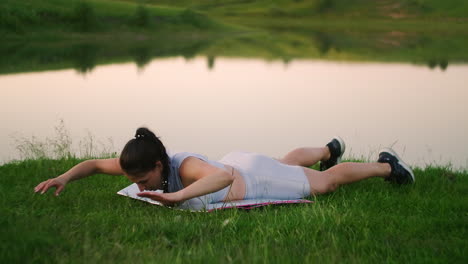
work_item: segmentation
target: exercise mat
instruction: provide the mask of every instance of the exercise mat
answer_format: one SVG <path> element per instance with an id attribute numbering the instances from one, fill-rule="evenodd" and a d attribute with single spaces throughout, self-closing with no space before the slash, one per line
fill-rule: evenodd
<path id="1" fill-rule="evenodd" d="M 312 201 L 304 199 L 281 200 L 279 199 L 259 199 L 241 200 L 225 202 L 211 203 L 205 203 L 197 198 L 193 198 L 177 206 L 170 207 L 166 206 L 165 207 L 174 209 L 205 212 L 210 212 L 216 210 L 235 208 L 248 210 L 268 205 L 296 204 L 305 203 L 312 203 Z M 140 192 L 138 185 L 134 183 L 123 189 L 117 192 L 117 194 L 129 197 L 135 199 L 150 203 L 156 205 L 165 206 L 159 202 L 150 199 L 145 197 L 140 197 L 136 194 Z M 158 192 L 162 192 L 160 189 Z"/>

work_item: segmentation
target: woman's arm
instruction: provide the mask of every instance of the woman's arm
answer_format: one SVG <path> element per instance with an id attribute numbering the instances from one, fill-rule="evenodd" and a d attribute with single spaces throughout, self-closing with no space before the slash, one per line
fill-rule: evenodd
<path id="1" fill-rule="evenodd" d="M 211 165 L 195 157 L 188 157 L 182 164 L 179 169 L 179 174 L 181 177 L 183 182 L 187 182 L 188 186 L 177 192 L 171 193 L 144 192 L 137 194 L 140 196 L 147 197 L 167 205 L 182 202 L 189 199 L 200 196 L 220 190 L 230 185 L 234 180 L 234 176 L 229 172 L 223 169 Z"/>
<path id="2" fill-rule="evenodd" d="M 114 158 L 110 159 L 101 159 L 87 160 L 80 163 L 76 165 L 69 170 L 63 174 L 55 178 L 52 178 L 43 182 L 42 182 L 35 187 L 35 192 L 45 193 L 49 188 L 54 187 L 56 188 L 55 195 L 57 196 L 62 191 L 66 184 L 72 181 L 87 177 L 88 176 L 99 173 L 113 175 L 122 175 L 123 171 L 120 166 L 118 158 Z"/>
<path id="3" fill-rule="evenodd" d="M 183 201 L 210 193 L 218 191 L 232 184 L 234 180 L 234 176 L 226 171 L 227 170 L 219 169 L 215 172 L 207 175 L 196 181 L 185 188 L 179 191 L 181 196 L 181 201 Z"/>

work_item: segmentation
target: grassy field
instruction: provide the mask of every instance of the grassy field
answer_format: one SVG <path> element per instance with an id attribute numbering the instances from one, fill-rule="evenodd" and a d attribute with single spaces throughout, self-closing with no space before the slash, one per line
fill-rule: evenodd
<path id="1" fill-rule="evenodd" d="M 122 32 L 137 32 L 141 34 L 160 34 L 164 32 L 201 30 L 206 31 L 226 31 L 238 29 L 251 29 L 269 27 L 305 28 L 329 27 L 342 29 L 384 29 L 389 28 L 419 30 L 435 27 L 447 30 L 462 30 L 468 21 L 468 2 L 460 0 L 443 1 L 427 0 L 383 0 L 379 1 L 365 0 L 294 0 L 222 1 L 200 0 L 196 1 L 138 0 L 117 1 L 113 0 L 46 0 L 28 0 L 24 1 L 4 0 L 0 4 L 0 35 L 7 38 L 41 35 L 68 38 L 83 37 L 83 33 L 118 34 Z"/>
<path id="2" fill-rule="evenodd" d="M 166 209 L 116 195 L 116 192 L 130 183 L 126 178 L 118 176 L 97 175 L 68 185 L 60 196 L 34 194 L 33 187 L 41 181 L 59 175 L 81 161 L 74 158 L 57 160 L 43 159 L 14 162 L 0 166 L 1 251 L 0 258 L 3 263 L 100 263 L 137 263 L 148 262 L 171 263 L 210 263 L 214 262 L 257 263 L 296 263 L 301 262 L 344 263 L 465 263 L 468 259 L 468 203 L 465 196 L 468 191 L 468 173 L 433 167 L 415 170 L 417 181 L 415 185 L 400 187 L 390 185 L 378 178 L 343 187 L 333 194 L 309 198 L 316 203 L 304 205 L 272 206 L 251 211 L 225 210 L 209 213 L 193 213 Z"/>
<path id="3" fill-rule="evenodd" d="M 318 0 L 213 0 L 181 0 L 177 1 L 167 0 L 125 0 L 128 2 L 141 2 L 149 4 L 183 7 L 188 7 L 192 9 L 212 15 L 221 16 L 242 16 L 246 17 L 257 16 L 271 16 L 276 17 L 280 16 L 305 17 L 319 16 L 324 17 L 361 17 L 365 18 L 374 17 L 403 18 L 413 17 L 428 18 L 439 18 L 443 17 L 466 18 L 468 13 L 468 2 L 461 0 L 450 0 L 446 1 L 430 0 Z"/>
<path id="4" fill-rule="evenodd" d="M 61 0 L 28 0 L 24 1 L 4 0 L 0 3 L 0 35 L 7 39 L 29 38 L 36 38 L 40 35 L 44 39 L 52 38 L 73 39 L 90 37 L 99 38 L 124 33 L 129 33 L 151 35 L 177 31 L 193 31 L 202 30 L 207 31 L 226 30 L 225 26 L 199 13 L 186 8 L 146 5 L 128 2 L 107 0 L 71 0 L 67 1 Z"/>

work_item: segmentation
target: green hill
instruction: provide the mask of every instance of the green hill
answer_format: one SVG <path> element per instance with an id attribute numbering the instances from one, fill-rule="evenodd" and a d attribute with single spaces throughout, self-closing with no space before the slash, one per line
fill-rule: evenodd
<path id="1" fill-rule="evenodd" d="M 180 0 L 176 1 L 168 0 L 147 0 L 143 3 L 182 7 L 189 7 L 200 11 L 218 15 L 237 16 L 250 16 L 254 15 L 273 16 L 283 16 L 306 17 L 325 15 L 326 16 L 338 16 L 361 17 L 369 18 L 374 17 L 404 18 L 409 17 L 440 17 L 467 18 L 468 14 L 468 1 L 462 0 L 449 0 L 445 1 L 435 0 L 197 0 L 193 1 L 189 0 Z M 141 2 L 134 0 L 126 0 L 129 2 Z"/>
<path id="2" fill-rule="evenodd" d="M 109 32 L 132 31 L 190 30 L 197 29 L 207 30 L 220 29 L 225 22 L 233 24 L 242 24 L 243 20 L 262 19 L 281 21 L 285 19 L 293 19 L 302 23 L 308 19 L 323 20 L 328 23 L 334 23 L 338 20 L 355 19 L 423 20 L 429 22 L 433 20 L 468 21 L 468 1 L 460 0 L 439 1 L 435 0 L 259 0 L 198 0 L 194 1 L 182 0 L 175 1 L 169 0 L 67 0 L 1 0 L 0 5 L 0 33 L 17 33 L 22 34 L 47 31 L 64 32 Z"/>
<path id="3" fill-rule="evenodd" d="M 204 15 L 183 7 L 170 7 L 138 4 L 139 2 L 103 0 L 28 0 L 21 1 L 11 0 L 1 0 L 0 5 L 0 34 L 9 34 L 14 33 L 23 35 L 28 34 L 51 32 L 55 35 L 74 32 L 84 32 L 88 33 L 99 32 L 142 32 L 146 33 L 173 30 L 209 30 L 219 28 L 220 25 Z"/>

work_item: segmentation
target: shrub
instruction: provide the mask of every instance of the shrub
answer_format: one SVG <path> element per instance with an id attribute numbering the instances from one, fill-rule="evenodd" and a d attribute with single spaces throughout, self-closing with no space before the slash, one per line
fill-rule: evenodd
<path id="1" fill-rule="evenodd" d="M 141 5 L 137 7 L 135 14 L 135 19 L 134 17 L 135 23 L 136 25 L 142 27 L 148 27 L 150 24 L 150 15 L 149 10 L 145 7 Z"/>
<path id="2" fill-rule="evenodd" d="M 14 15 L 7 13 L 0 13 L 0 30 L 4 30 L 13 32 L 20 33 L 24 32 L 23 25 L 19 19 Z"/>
<path id="3" fill-rule="evenodd" d="M 407 1 L 408 5 L 415 7 L 421 11 L 425 11 L 426 12 L 431 11 L 431 9 L 432 9 L 430 5 L 427 1 L 428 0 L 409 0 Z"/>
<path id="4" fill-rule="evenodd" d="M 77 30 L 82 31 L 91 31 L 97 27 L 97 18 L 94 11 L 92 7 L 89 3 L 85 2 L 79 2 L 75 8 L 73 13 L 72 16 L 72 20 Z"/>
<path id="5" fill-rule="evenodd" d="M 285 10 L 275 5 L 273 6 L 271 6 L 268 10 L 269 14 L 275 16 L 287 16 L 288 14 Z"/>
<path id="6" fill-rule="evenodd" d="M 334 5 L 334 1 L 332 0 L 318 0 L 318 1 L 316 9 L 319 12 L 324 12 L 330 9 L 332 9 L 333 5 Z"/>
<path id="7" fill-rule="evenodd" d="M 182 22 L 190 24 L 196 27 L 201 28 L 206 25 L 207 25 L 207 21 L 206 20 L 203 16 L 188 8 L 189 9 L 185 9 L 180 15 Z"/>

